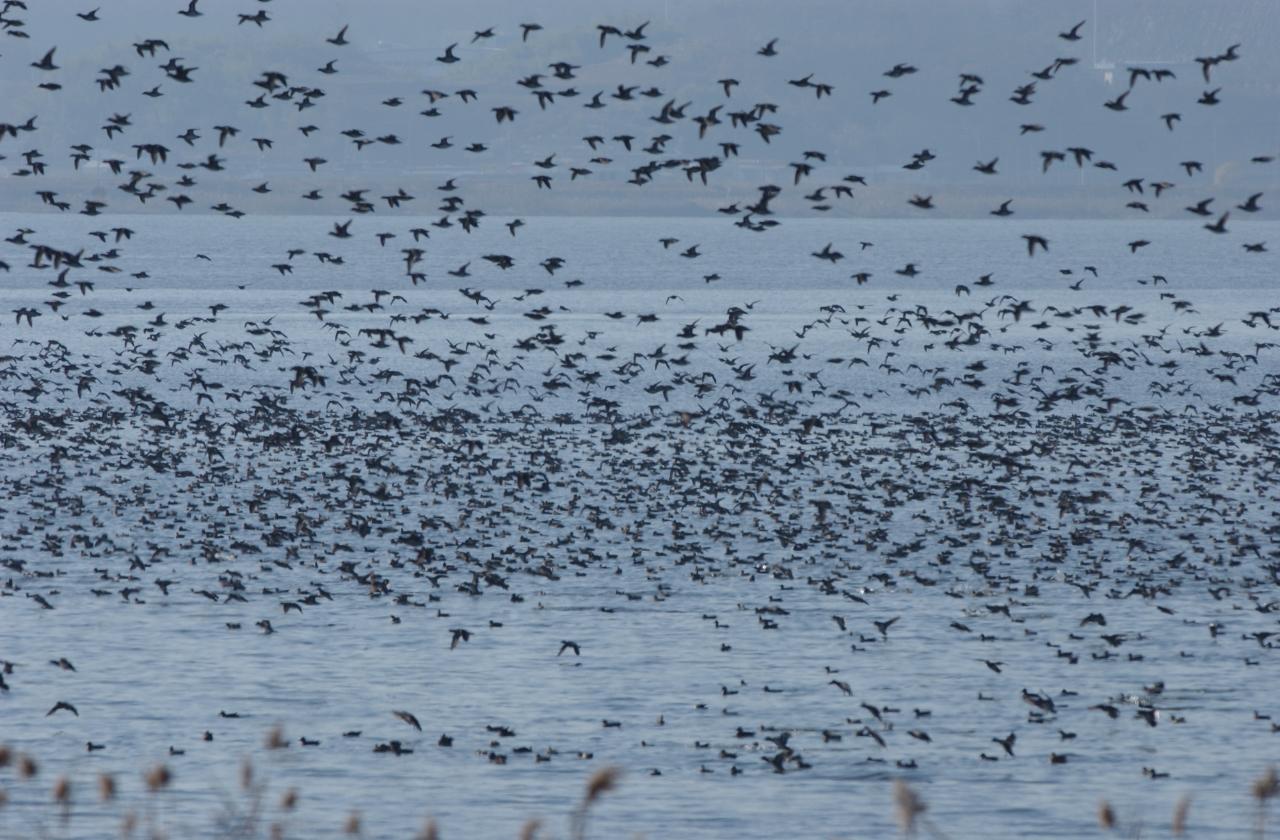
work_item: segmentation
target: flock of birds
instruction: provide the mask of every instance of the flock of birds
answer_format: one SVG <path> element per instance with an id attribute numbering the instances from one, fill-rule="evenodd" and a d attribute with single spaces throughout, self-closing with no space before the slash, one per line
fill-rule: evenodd
<path id="1" fill-rule="evenodd" d="M 321 251 L 290 244 L 261 268 L 263 276 L 368 271 L 343 244 L 361 236 L 397 253 L 402 270 L 368 291 L 310 290 L 290 315 L 234 320 L 255 290 L 172 316 L 146 298 L 152 276 L 132 262 L 155 208 L 191 215 L 213 189 L 211 211 L 240 220 L 273 188 L 268 180 L 245 189 L 223 155 L 248 141 L 261 155 L 295 155 L 300 176 L 331 179 L 336 168 L 314 144 L 337 129 L 320 116 L 340 110 L 321 85 L 360 44 L 359 26 L 336 25 L 323 66 L 261 71 L 236 122 L 138 137 L 130 100 L 76 138 L 65 164 L 24 149 L 5 184 L 114 177 L 118 198 L 34 188 L 40 211 L 0 245 L 0 271 L 47 279 L 47 299 L 13 306 L 12 345 L 0 355 L 6 497 L 20 502 L 0 512 L 1 613 L 55 621 L 84 598 L 134 610 L 177 602 L 236 610 L 217 630 L 289 638 L 290 622 L 370 599 L 393 625 L 435 623 L 444 654 L 499 641 L 568 581 L 590 580 L 602 620 L 747 578 L 756 597 L 730 615 L 700 612 L 695 630 L 710 659 L 736 656 L 728 634 L 802 632 L 840 650 L 806 686 L 774 686 L 766 672 L 716 686 L 699 709 L 730 708 L 739 694 L 828 691 L 845 702 L 822 726 L 716 720 L 692 745 L 701 772 L 788 774 L 807 769 L 850 741 L 898 772 L 921 767 L 939 740 L 970 744 L 974 761 L 1076 762 L 1078 731 L 1196 724 L 1188 696 L 1161 680 L 1090 697 L 1069 688 L 1072 670 L 1209 654 L 1161 649 L 1141 627 L 1202 628 L 1203 642 L 1248 667 L 1267 662 L 1279 636 L 1274 425 L 1280 306 L 1249 305 L 1233 323 L 1204 323 L 1169 268 L 1138 281 L 1153 309 L 1104 298 L 1042 307 L 988 273 L 955 284 L 952 308 L 910 301 L 912 279 L 932 269 L 907 259 L 891 278 L 861 268 L 847 278 L 856 299 L 825 304 L 784 343 L 761 342 L 760 299 L 671 327 L 672 296 L 643 311 L 592 313 L 583 329 L 572 255 L 528 261 L 494 249 L 451 267 L 430 262 L 432 242 L 458 242 L 492 223 L 459 174 L 432 187 L 440 218 L 401 230 L 392 220 L 430 200 L 407 190 L 352 185 L 335 198 L 318 185 L 299 196 L 311 206 L 346 205 Z M 497 127 L 549 110 L 585 126 L 579 154 L 559 149 L 529 163 L 529 191 L 567 191 L 610 178 L 622 189 L 714 186 L 748 144 L 767 154 L 789 109 L 829 106 L 843 79 L 785 79 L 806 102 L 751 102 L 747 84 L 726 76 L 696 105 L 662 90 L 674 60 L 650 44 L 650 23 L 596 26 L 598 51 L 635 74 L 634 83 L 592 92 L 589 56 L 568 55 L 496 92 L 463 87 L 477 44 L 517 52 L 547 34 L 537 22 L 485 27 L 440 49 L 420 117 L 434 127 L 464 109 L 486 109 Z M 26 31 L 23 0 L 2 0 L 0 69 L 14 86 L 24 38 L 39 87 L 51 97 L 90 83 L 112 104 L 136 92 L 157 115 L 178 88 L 208 84 L 216 68 L 189 63 L 182 42 L 204 18 L 230 15 L 249 31 L 277 25 L 274 1 L 245 13 L 190 0 L 174 33 L 142 40 L 91 80 L 69 78 L 47 33 Z M 889 662 L 895 642 L 923 628 L 965 655 L 986 685 L 974 701 L 1013 702 L 1007 731 L 963 733 L 953 710 L 901 707 L 859 689 L 862 661 Z M 828 150 L 810 149 L 789 165 L 791 183 L 766 183 L 714 213 L 744 231 L 778 238 L 793 211 L 825 213 L 869 184 L 862 174 L 829 175 Z M 426 709 L 391 708 L 341 736 L 394 757 L 466 742 L 491 764 L 591 753 L 566 744 L 536 750 L 496 722 L 469 732 L 426 733 Z M 1176 189 L 1171 180 L 1129 174 L 1089 147 L 1036 150 L 1041 171 L 1072 165 L 1111 172 L 1130 212 L 1146 215 Z M 111 725 L 74 686 L 93 669 L 50 651 L 68 693 L 46 711 L 53 724 L 80 719 L 88 753 L 111 752 Z M 1265 207 L 1261 190 L 1191 201 L 1211 239 Z M 1185 106 L 1209 112 L 1231 93 L 1217 78 L 1243 57 L 1238 44 L 1196 59 L 1205 85 Z M 1149 85 L 1201 85 L 1164 67 L 1133 67 L 1124 90 L 1098 108 L 1133 110 Z M 1079 71 L 1070 55 L 1053 57 L 1009 98 L 1035 115 L 1036 97 Z M 651 244 L 658 272 L 718 257 L 676 231 Z M 814 242 L 804 274 L 842 271 L 876 243 Z M 1053 235 L 1030 223 L 1009 229 L 1008 245 L 1036 262 L 1061 256 Z M 51 212 L 109 218 L 84 241 L 56 241 L 40 230 Z M 43 136 L 38 115 L 1 115 L 0 159 Z M 3 661 L 0 703 L 48 679 L 46 663 Z M 459 627 L 449 613 L 476 600 L 508 604 L 517 618 Z M 580 636 L 547 647 L 545 658 L 569 669 L 607 653 Z M 1063 676 L 1054 689 L 1021 681 L 1010 664 L 1037 651 Z M 887 69 L 868 102 L 882 110 L 920 68 L 905 61 Z M 268 136 L 254 122 L 265 109 L 292 109 L 299 124 L 293 136 Z M 353 127 L 339 132 L 358 150 L 423 142 Z M 984 78 L 964 71 L 952 104 L 985 107 Z M 596 112 L 626 110 L 635 133 L 594 134 Z M 1066 294 L 1084 294 L 1097 265 L 1062 267 Z M 789 46 L 776 38 L 747 51 L 743 61 L 774 62 Z M 197 727 L 205 743 L 240 714 L 224 709 Z M 1060 31 L 1046 56 L 1083 40 L 1084 20 Z M 942 202 L 916 192 L 902 202 L 924 218 Z M 485 158 L 493 141 L 434 141 Z M 1188 159 L 1180 167 L 1193 185 L 1214 162 Z M 924 148 L 902 166 L 924 170 L 941 152 Z M 511 241 L 541 219 L 499 222 Z M 456 306 L 415 304 L 452 286 Z M 689 279 L 702 290 L 723 280 L 716 267 Z M 1013 130 L 1031 140 L 1046 127 L 1030 116 Z M 1267 243 L 1243 239 L 1236 254 L 1252 261 Z M 1171 133 L 1191 114 L 1166 112 L 1158 117 Z M 973 165 L 984 177 L 1000 175 L 997 157 Z M 603 717 L 602 730 L 631 729 L 637 722 Z M 538 277 L 507 295 L 505 276 Z M 115 9 L 75 13 L 89 27 Z M 991 209 L 993 217 L 1015 217 L 1012 198 Z M 903 592 L 932 606 L 904 612 Z M 416 108 L 397 95 L 380 108 Z M 1153 244 L 1137 237 L 1125 258 Z M 195 252 L 196 266 L 224 258 Z"/>

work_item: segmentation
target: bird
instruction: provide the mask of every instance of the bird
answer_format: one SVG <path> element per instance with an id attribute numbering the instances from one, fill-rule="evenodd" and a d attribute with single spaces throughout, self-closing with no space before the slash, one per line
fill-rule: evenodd
<path id="1" fill-rule="evenodd" d="M 1131 91 L 1126 90 L 1113 99 L 1106 102 L 1104 106 L 1113 111 L 1124 111 L 1129 109 L 1125 104 L 1125 100 Z"/>
<path id="2" fill-rule="evenodd" d="M 1071 41 L 1076 41 L 1081 39 L 1079 32 L 1086 22 L 1085 20 L 1081 20 L 1065 32 L 1059 33 L 1059 37 L 1064 40 Z"/>
<path id="3" fill-rule="evenodd" d="M 835 263 L 844 258 L 844 255 L 840 252 L 832 249 L 832 243 L 828 243 L 821 251 L 815 252 L 811 254 L 819 259 Z"/>
<path id="4" fill-rule="evenodd" d="M 1224 234 L 1228 231 L 1225 226 L 1230 213 L 1225 211 L 1215 223 L 1207 223 L 1203 225 L 1204 228 L 1216 234 Z"/>
<path id="5" fill-rule="evenodd" d="M 45 716 L 48 717 L 61 710 L 70 711 L 74 716 L 79 717 L 78 711 L 73 704 L 63 701 L 57 701 L 53 707 L 47 712 Z"/>
<path id="6" fill-rule="evenodd" d="M 45 71 L 54 71 L 62 68 L 53 63 L 53 57 L 57 47 L 48 50 L 39 62 L 31 62 L 29 66 Z"/>
<path id="7" fill-rule="evenodd" d="M 894 618 L 883 621 L 876 620 L 872 621 L 876 628 L 882 636 L 887 638 L 887 632 L 890 627 L 898 621 L 900 620 L 901 616 L 895 616 Z"/>
<path id="8" fill-rule="evenodd" d="M 1236 205 L 1236 209 L 1250 213 L 1257 212 L 1262 209 L 1258 202 L 1264 193 L 1259 192 L 1250 195 L 1244 203 Z"/>
<path id="9" fill-rule="evenodd" d="M 417 718 L 411 712 L 400 710 L 393 710 L 392 714 L 404 722 L 421 732 L 422 728 Z"/>

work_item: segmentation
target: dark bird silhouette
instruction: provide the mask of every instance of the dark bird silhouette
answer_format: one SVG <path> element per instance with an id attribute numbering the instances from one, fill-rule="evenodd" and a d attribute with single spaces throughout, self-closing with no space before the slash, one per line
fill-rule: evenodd
<path id="1" fill-rule="evenodd" d="M 901 619 L 900 615 L 885 621 L 873 620 L 873 623 L 881 635 L 883 637 L 887 638 L 887 632 L 890 627 Z"/>
<path id="2" fill-rule="evenodd" d="M 54 71 L 61 68 L 53 63 L 53 58 L 56 48 L 51 48 L 42 58 L 39 62 L 32 62 L 29 66 L 45 71 Z"/>
<path id="3" fill-rule="evenodd" d="M 422 728 L 417 718 L 411 712 L 400 710 L 393 710 L 392 713 L 397 717 L 417 730 L 421 732 Z"/>
<path id="4" fill-rule="evenodd" d="M 1078 33 L 1087 21 L 1082 20 L 1065 32 L 1059 33 L 1059 37 L 1064 40 L 1071 41 L 1079 41 L 1082 36 Z"/>
<path id="5" fill-rule="evenodd" d="M 1207 223 L 1203 225 L 1204 228 L 1216 234 L 1223 234 L 1227 233 L 1226 222 L 1229 216 L 1229 212 L 1224 212 L 1215 223 Z"/>
<path id="6" fill-rule="evenodd" d="M 833 250 L 832 243 L 828 243 L 820 252 L 813 252 L 812 256 L 816 257 L 819 259 L 835 263 L 844 258 L 844 256 L 841 252 Z"/>
<path id="7" fill-rule="evenodd" d="M 1125 100 L 1131 91 L 1126 90 L 1115 98 L 1104 103 L 1105 107 L 1113 111 L 1123 111 L 1128 110 Z"/>
<path id="8" fill-rule="evenodd" d="M 1236 209 L 1249 213 L 1257 212 L 1262 209 L 1258 202 L 1263 194 L 1262 192 L 1251 194 L 1243 204 L 1236 205 Z"/>

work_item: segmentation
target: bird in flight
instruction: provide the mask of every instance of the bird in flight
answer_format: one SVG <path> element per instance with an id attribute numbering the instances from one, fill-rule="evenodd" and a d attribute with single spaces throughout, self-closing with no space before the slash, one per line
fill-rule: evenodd
<path id="1" fill-rule="evenodd" d="M 407 711 L 397 710 L 392 710 L 394 715 L 401 720 L 421 732 L 422 728 L 417 718 L 411 713 Z"/>

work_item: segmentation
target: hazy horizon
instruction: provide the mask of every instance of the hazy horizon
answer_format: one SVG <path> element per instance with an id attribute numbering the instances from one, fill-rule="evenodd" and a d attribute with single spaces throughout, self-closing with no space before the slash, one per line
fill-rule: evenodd
<path id="1" fill-rule="evenodd" d="M 1085 146 L 1126 172 L 1178 185 L 1161 201 L 1147 201 L 1151 217 L 1181 217 L 1191 191 L 1180 161 L 1203 158 L 1202 182 L 1241 195 L 1277 186 L 1277 168 L 1248 163 L 1280 152 L 1280 58 L 1271 46 L 1280 36 L 1280 19 L 1264 0 L 1230 3 L 1232 26 L 1203 4 L 1077 0 L 1047 8 L 1006 0 L 956 4 L 811 1 L 800 15 L 765 2 L 566 3 L 533 12 L 490 1 L 414 15 L 417 5 L 396 0 L 357 9 L 341 3 L 308 4 L 306 15 L 278 2 L 257 4 L 273 18 L 263 26 L 236 23 L 236 9 L 210 6 L 196 23 L 177 15 L 170 0 L 140 0 L 93 23 L 64 24 L 67 8 L 35 5 L 21 15 L 33 37 L 6 40 L 3 63 L 10 78 L 0 120 L 17 126 L 36 115 L 37 132 L 0 139 L 0 209 L 19 210 L 38 204 L 34 190 L 56 190 L 61 200 L 106 200 L 109 212 L 158 212 L 116 189 L 127 177 L 112 175 L 101 160 L 123 160 L 124 170 L 165 171 L 134 151 L 135 143 L 167 146 L 169 166 L 220 156 L 224 170 L 193 169 L 192 214 L 224 201 L 246 212 L 346 213 L 338 193 L 358 188 L 382 195 L 403 188 L 427 202 L 424 192 L 452 176 L 488 214 L 695 214 L 754 200 L 757 186 L 773 182 L 784 189 L 774 208 L 783 215 L 814 215 L 801 196 L 848 174 L 864 178 L 852 201 L 830 201 L 832 217 L 912 216 L 904 199 L 916 192 L 934 195 L 935 216 L 982 217 L 1006 198 L 1029 217 L 1134 216 L 1118 173 L 1062 160 L 1043 173 L 1040 151 Z M 624 183 L 634 165 L 720 155 L 719 141 L 740 144 L 702 186 L 674 169 L 639 189 Z M 730 127 L 727 113 L 759 103 L 778 106 L 767 119 L 785 128 L 766 145 L 752 129 Z M 253 84 L 266 72 L 283 70 L 290 87 L 325 91 L 305 111 Z M 599 48 L 597 24 L 637 27 L 647 20 L 645 52 L 630 64 L 625 39 L 612 36 Z M 1138 81 L 1124 113 L 1101 107 L 1128 87 L 1128 67 L 1172 70 L 1176 79 Z M 1014 87 L 1066 56 L 1080 61 L 1041 81 L 1027 107 L 1008 101 Z M 811 149 L 827 155 L 820 172 L 793 189 L 791 164 Z M 1194 57 L 1217 55 L 1236 42 L 1248 62 L 1219 62 L 1206 86 Z M 550 91 L 578 90 L 540 109 L 530 90 L 515 84 L 533 73 Z M 983 78 L 970 108 L 953 105 L 962 71 Z M 175 57 L 194 70 L 191 85 L 171 82 L 158 65 Z M 534 162 L 555 154 L 555 187 L 537 190 Z M 77 172 L 54 135 L 94 147 Z M 719 105 L 721 122 L 700 143 L 692 117 Z M 650 120 L 667 101 L 689 105 L 684 119 L 662 126 Z M 34 148 L 42 153 L 46 174 L 21 178 L 22 153 Z M 100 71 L 120 64 L 129 71 L 116 90 L 99 91 Z M 394 134 L 401 144 L 357 147 L 342 133 L 355 127 L 369 140 Z M 786 82 L 809 75 L 834 89 L 822 98 Z M 59 71 L 51 75 L 27 66 L 55 46 Z M 141 58 L 133 45 L 161 35 L 170 48 Z M 100 129 L 112 115 L 128 116 L 130 124 L 112 140 Z M 574 79 L 555 80 L 547 66 L 556 60 L 575 64 Z M 1201 91 L 1225 85 L 1221 105 L 1196 105 Z M 937 156 L 918 172 L 902 169 L 923 148 Z M 544 25 L 522 42 L 512 15 Z M 777 57 L 761 58 L 759 32 L 777 38 Z M 346 46 L 328 45 L 338 19 L 349 23 Z M 1062 41 L 1057 33 L 1085 19 L 1081 42 Z M 516 121 L 496 124 L 491 108 L 516 107 Z M 234 125 L 240 132 L 220 147 L 214 125 Z M 660 132 L 672 137 L 656 154 L 640 150 Z M 901 62 L 919 71 L 893 80 L 883 73 Z M 427 89 L 449 93 L 429 118 Z M 586 127 L 606 140 L 595 152 L 582 141 Z M 610 138 L 625 131 L 637 136 L 631 153 Z M 631 101 L 612 100 L 618 84 L 637 87 Z M 177 138 L 172 125 L 197 129 L 192 145 Z M 999 174 L 980 175 L 973 165 L 995 158 Z M 456 41 L 458 64 L 434 60 Z M 1173 111 L 1182 117 L 1171 132 L 1159 117 Z M 327 160 L 314 174 L 301 159 L 313 156 Z M 492 26 L 495 34 L 472 45 L 473 32 Z M 592 170 L 569 184 L 568 165 Z M 50 92 L 35 87 L 52 76 L 63 88 Z M 608 108 L 581 107 L 598 91 Z M 1043 124 L 1045 131 L 1019 135 L 1023 123 Z M 739 79 L 729 98 L 715 82 Z M 463 104 L 456 91 L 476 90 L 477 100 Z M 272 139 L 274 148 L 257 150 L 253 137 Z M 670 59 L 662 68 L 645 64 L 658 54 Z M 333 58 L 337 74 L 314 72 Z M 314 188 L 325 196 L 317 202 L 300 198 Z M 873 106 L 870 91 L 893 92 Z M 487 146 L 480 154 L 463 151 L 472 142 Z M 406 33 L 404 18 L 422 24 Z M 162 97 L 142 96 L 158 84 Z M 750 33 L 732 23 L 750 19 Z M 265 94 L 262 108 L 245 104 Z M 265 181 L 271 193 L 250 192 Z"/>

